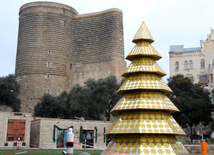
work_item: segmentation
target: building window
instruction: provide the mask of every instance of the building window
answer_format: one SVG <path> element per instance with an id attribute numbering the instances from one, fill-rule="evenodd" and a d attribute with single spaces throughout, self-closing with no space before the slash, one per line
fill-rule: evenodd
<path id="1" fill-rule="evenodd" d="M 49 49 L 48 54 L 51 54 L 50 50 Z"/>
<path id="2" fill-rule="evenodd" d="M 49 75 L 48 73 L 47 76 L 48 80 L 50 76 Z"/>
<path id="3" fill-rule="evenodd" d="M 48 61 L 47 67 L 50 68 L 51 67 L 51 63 L 49 62 Z"/>
<path id="4" fill-rule="evenodd" d="M 189 69 L 193 69 L 193 61 L 191 59 L 189 62 Z"/>
<path id="5" fill-rule="evenodd" d="M 95 146 L 94 145 L 94 130 L 83 130 L 83 136 L 82 143 L 85 144 L 85 139 L 86 141 L 86 148 L 90 148 L 91 147 L 87 145 Z M 84 145 L 82 145 L 82 148 L 84 148 Z"/>
<path id="6" fill-rule="evenodd" d="M 66 148 L 66 144 L 65 144 L 67 141 L 67 131 L 69 130 L 65 130 L 58 128 L 56 128 L 56 132 L 55 135 L 57 148 Z M 62 144 L 64 145 L 59 145 Z"/>
<path id="7" fill-rule="evenodd" d="M 214 58 L 212 61 L 212 68 L 214 68 Z"/>
<path id="8" fill-rule="evenodd" d="M 49 88 L 47 91 L 48 94 L 50 94 Z"/>
<path id="9" fill-rule="evenodd" d="M 188 69 L 188 61 L 185 61 L 184 64 L 184 69 Z"/>
<path id="10" fill-rule="evenodd" d="M 72 64 L 70 64 L 70 70 L 72 70 Z"/>
<path id="11" fill-rule="evenodd" d="M 210 80 L 212 84 L 213 82 L 213 74 L 210 74 Z"/>
<path id="12" fill-rule="evenodd" d="M 200 76 L 199 78 L 199 82 L 204 85 L 207 85 L 208 82 L 206 74 L 205 76 Z"/>
<path id="13" fill-rule="evenodd" d="M 193 84 L 193 82 L 194 80 L 192 75 L 190 74 L 186 75 L 186 77 L 190 79 Z"/>
<path id="14" fill-rule="evenodd" d="M 201 59 L 201 68 L 205 68 L 205 60 L 203 59 Z"/>
<path id="15" fill-rule="evenodd" d="M 179 62 L 176 62 L 175 65 L 175 69 L 178 70 L 179 70 Z"/>

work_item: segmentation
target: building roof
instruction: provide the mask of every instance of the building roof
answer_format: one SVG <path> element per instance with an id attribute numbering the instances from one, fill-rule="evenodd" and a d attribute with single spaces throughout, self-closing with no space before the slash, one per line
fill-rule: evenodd
<path id="1" fill-rule="evenodd" d="M 200 47 L 185 48 L 184 49 L 184 45 L 170 45 L 170 52 L 185 52 L 196 51 L 200 51 Z"/>

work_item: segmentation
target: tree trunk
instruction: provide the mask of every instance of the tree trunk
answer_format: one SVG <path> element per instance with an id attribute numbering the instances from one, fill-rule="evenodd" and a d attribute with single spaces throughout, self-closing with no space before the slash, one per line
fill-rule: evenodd
<path id="1" fill-rule="evenodd" d="M 192 131 L 192 126 L 190 126 L 190 128 L 191 134 L 190 132 L 191 136 L 190 134 L 191 140 L 191 144 L 193 142 L 193 138 Z"/>

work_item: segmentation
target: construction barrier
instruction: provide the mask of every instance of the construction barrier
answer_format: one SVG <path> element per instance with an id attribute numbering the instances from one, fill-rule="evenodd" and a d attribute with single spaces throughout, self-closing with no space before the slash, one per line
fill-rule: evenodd
<path id="1" fill-rule="evenodd" d="M 51 147 L 41 148 L 40 148 L 32 150 L 20 152 L 15 153 L 5 154 L 3 155 L 13 155 L 27 153 L 36 151 L 40 151 L 40 150 L 52 148 L 54 146 L 49 146 Z M 126 154 L 132 154 L 128 152 L 125 152 L 114 150 L 102 148 L 92 146 L 88 145 L 85 145 L 91 148 L 95 148 L 99 150 L 106 150 L 110 151 L 115 152 Z M 83 146 L 86 144 L 74 142 L 72 143 Z M 58 144 L 57 146 L 63 145 L 67 143 L 60 143 L 62 144 Z M 66 151 L 62 151 L 64 152 L 62 153 L 66 155 Z"/>
<path id="2" fill-rule="evenodd" d="M 73 146 L 74 138 L 73 129 L 71 128 L 68 129 L 67 138 L 67 155 L 73 155 Z"/>
<path id="3" fill-rule="evenodd" d="M 201 142 L 201 154 L 207 154 L 207 142 Z"/>
<path id="4" fill-rule="evenodd" d="M 20 137 L 18 137 L 17 148 L 18 149 L 20 149 Z"/>
<path id="5" fill-rule="evenodd" d="M 61 152 L 65 155 L 73 155 L 73 148 L 74 144 L 80 145 L 86 147 L 86 146 L 90 148 L 95 148 L 101 150 L 106 150 L 110 151 L 115 152 L 126 154 L 132 154 L 128 152 L 125 152 L 114 150 L 102 148 L 96 147 L 89 145 L 86 144 L 86 140 L 85 143 L 80 143 L 74 142 L 74 138 L 73 129 L 71 128 L 68 129 L 67 138 L 67 143 L 63 143 L 56 145 L 58 146 L 62 145 L 67 144 L 67 151 L 65 151 Z M 3 154 L 6 155 L 13 155 L 26 153 L 31 152 L 38 151 L 44 149 L 52 148 L 54 146 L 51 146 L 49 147 L 36 149 L 27 151 L 20 152 L 8 154 Z"/>

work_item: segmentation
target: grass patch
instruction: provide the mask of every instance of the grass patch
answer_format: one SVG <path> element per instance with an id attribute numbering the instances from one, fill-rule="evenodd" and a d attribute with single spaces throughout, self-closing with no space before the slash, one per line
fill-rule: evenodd
<path id="1" fill-rule="evenodd" d="M 62 150 L 40 150 L 38 151 L 30 152 L 26 154 L 24 153 L 26 155 L 63 155 L 62 152 Z M 102 151 L 103 150 L 74 150 L 74 155 L 78 155 L 83 152 L 86 152 L 91 154 L 92 155 L 100 155 Z M 14 153 L 28 151 L 26 150 L 0 150 L 0 155 Z"/>
<path id="2" fill-rule="evenodd" d="M 40 151 L 30 152 L 26 154 L 25 153 L 22 155 L 63 155 L 62 152 L 62 150 L 38 150 Z M 92 155 L 100 155 L 102 152 L 102 150 L 74 150 L 74 155 L 78 155 L 83 152 L 86 152 L 91 154 Z M 23 152 L 27 150 L 25 150 L 0 150 L 0 155 L 8 154 L 12 153 Z M 201 155 L 199 154 L 190 154 L 193 155 Z"/>

